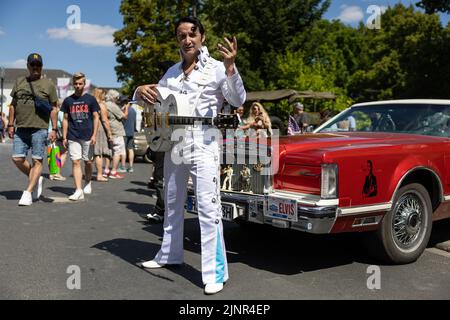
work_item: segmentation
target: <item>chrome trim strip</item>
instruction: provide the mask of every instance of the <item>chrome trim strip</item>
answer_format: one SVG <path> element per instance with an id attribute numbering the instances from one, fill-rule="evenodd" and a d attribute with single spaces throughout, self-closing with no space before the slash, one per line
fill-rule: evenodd
<path id="1" fill-rule="evenodd" d="M 339 202 L 339 199 L 321 199 L 321 197 L 308 194 L 304 194 L 295 192 L 287 191 L 277 191 L 272 192 L 265 195 L 260 194 L 242 193 L 230 191 L 221 191 L 221 197 L 231 197 L 236 198 L 242 200 L 247 200 L 250 198 L 256 198 L 264 200 L 266 196 L 271 196 L 284 198 L 295 199 L 300 204 L 304 204 L 314 206 L 338 206 Z"/>
<path id="2" fill-rule="evenodd" d="M 282 197 L 291 199 L 295 199 L 298 203 L 303 204 L 305 204 L 315 206 L 338 206 L 339 202 L 339 199 L 321 199 L 321 197 L 293 192 L 287 191 L 276 191 L 274 192 L 269 194 L 269 196 Z"/>
<path id="3" fill-rule="evenodd" d="M 385 211 L 389 211 L 392 207 L 392 203 L 390 201 L 390 203 L 371 205 L 365 206 L 361 206 L 345 208 L 338 208 L 338 216 L 345 216 L 356 215 L 375 212 Z"/>
<path id="4" fill-rule="evenodd" d="M 265 196 L 260 194 L 240 193 L 238 192 L 222 191 L 220 192 L 221 198 L 231 198 L 239 200 L 237 201 L 242 201 L 247 202 L 247 200 L 252 199 L 256 199 L 260 201 L 263 201 L 265 198 Z"/>
<path id="5" fill-rule="evenodd" d="M 361 221 L 361 223 L 359 224 L 354 224 L 353 223 L 352 228 L 358 228 L 362 227 L 378 225 L 380 222 L 383 216 L 382 215 L 379 215 L 375 216 L 371 216 L 364 218 L 357 218 L 354 220 L 360 219 Z M 369 219 L 371 218 L 374 218 L 375 220 L 375 222 L 365 223 L 364 220 Z"/>
<path id="6" fill-rule="evenodd" d="M 356 225 L 352 225 L 352 228 L 358 228 L 362 227 L 371 226 L 377 225 L 380 223 L 378 222 L 374 222 L 372 223 L 360 224 Z"/>

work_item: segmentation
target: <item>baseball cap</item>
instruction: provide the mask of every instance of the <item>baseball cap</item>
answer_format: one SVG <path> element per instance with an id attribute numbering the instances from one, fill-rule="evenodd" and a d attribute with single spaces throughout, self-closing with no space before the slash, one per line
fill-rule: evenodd
<path id="1" fill-rule="evenodd" d="M 43 64 L 42 57 L 37 53 L 32 53 L 28 56 L 27 61 L 27 63 L 30 64 L 34 62 L 39 62 L 37 63 Z"/>
<path id="2" fill-rule="evenodd" d="M 298 102 L 294 104 L 294 106 L 296 109 L 300 109 L 304 108 L 303 104 L 299 102 Z"/>

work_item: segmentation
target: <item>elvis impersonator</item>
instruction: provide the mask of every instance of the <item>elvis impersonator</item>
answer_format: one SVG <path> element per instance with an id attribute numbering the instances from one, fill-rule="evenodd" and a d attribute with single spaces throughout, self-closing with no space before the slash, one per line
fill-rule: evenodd
<path id="1" fill-rule="evenodd" d="M 185 149 L 175 151 L 176 145 L 165 154 L 164 167 L 165 200 L 166 206 L 164 220 L 164 234 L 161 248 L 153 260 L 142 263 L 143 268 L 159 268 L 164 266 L 183 263 L 183 245 L 184 205 L 186 201 L 188 180 L 191 175 L 196 196 L 201 235 L 202 280 L 205 286 L 205 294 L 214 294 L 222 290 L 224 282 L 228 280 L 228 270 L 221 217 L 219 148 L 218 141 L 206 137 L 206 131 L 210 126 L 186 127 L 184 140 L 185 146 L 195 151 L 182 156 L 189 161 L 174 161 L 175 152 L 181 155 Z M 212 58 L 203 44 L 205 40 L 205 30 L 198 18 L 186 17 L 178 21 L 175 29 L 176 39 L 180 49 L 181 61 L 171 67 L 157 84 L 143 85 L 136 89 L 135 98 L 154 104 L 158 95 L 157 90 L 180 94 L 188 101 L 198 117 L 215 117 L 225 98 L 232 106 L 239 107 L 245 102 L 246 94 L 242 80 L 235 66 L 235 59 L 237 55 L 237 42 L 234 36 L 232 40 L 224 39 L 228 46 L 218 44 L 218 49 L 224 59 L 223 63 Z"/>

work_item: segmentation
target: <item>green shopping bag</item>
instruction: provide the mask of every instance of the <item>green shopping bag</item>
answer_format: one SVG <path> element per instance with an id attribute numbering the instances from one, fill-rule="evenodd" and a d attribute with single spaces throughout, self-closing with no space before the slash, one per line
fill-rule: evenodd
<path id="1" fill-rule="evenodd" d="M 47 154 L 48 158 L 48 162 L 50 174 L 54 175 L 55 174 L 59 174 L 61 166 L 60 148 L 53 143 L 52 144 L 48 146 L 48 150 Z"/>

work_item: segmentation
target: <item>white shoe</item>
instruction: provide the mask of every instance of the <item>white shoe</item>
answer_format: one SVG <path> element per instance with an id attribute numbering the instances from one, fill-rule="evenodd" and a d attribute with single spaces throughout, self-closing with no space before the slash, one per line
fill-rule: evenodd
<path id="1" fill-rule="evenodd" d="M 84 194 L 82 190 L 81 189 L 77 189 L 74 194 L 73 193 L 70 197 L 69 195 L 69 200 L 76 201 L 85 199 L 84 198 Z"/>
<path id="2" fill-rule="evenodd" d="M 18 204 L 20 206 L 28 206 L 32 205 L 32 195 L 31 193 L 27 191 L 23 191 L 23 193 L 20 200 Z"/>
<path id="3" fill-rule="evenodd" d="M 83 193 L 86 194 L 91 194 L 92 192 L 91 182 L 87 183 L 89 184 L 86 184 L 83 190 Z"/>
<path id="4" fill-rule="evenodd" d="M 157 222 L 162 222 L 164 221 L 164 217 L 160 215 L 156 214 L 158 213 L 151 214 L 153 213 L 150 213 L 146 215 L 147 219 L 148 220 L 149 220 Z"/>
<path id="5" fill-rule="evenodd" d="M 218 293 L 218 292 L 222 291 L 223 287 L 223 283 L 215 283 L 211 284 L 206 284 L 205 286 L 204 293 L 209 295 Z"/>
<path id="6" fill-rule="evenodd" d="M 36 200 L 39 199 L 42 193 L 43 187 L 43 182 L 44 180 L 42 176 L 40 176 L 36 185 L 34 189 L 33 188 L 32 199 Z"/>
<path id="7" fill-rule="evenodd" d="M 153 260 L 148 261 L 144 262 L 141 264 L 143 268 L 153 269 L 160 268 L 164 267 L 166 265 L 164 264 L 160 264 Z"/>

